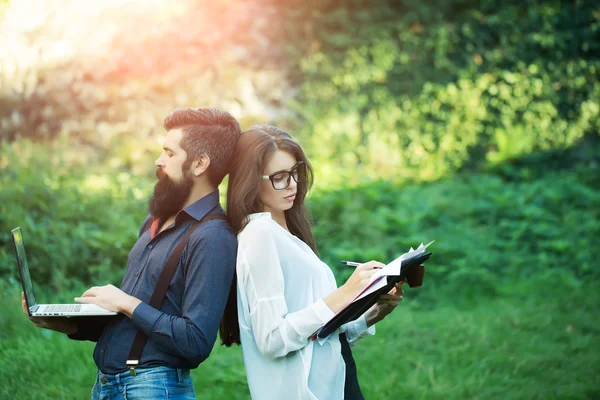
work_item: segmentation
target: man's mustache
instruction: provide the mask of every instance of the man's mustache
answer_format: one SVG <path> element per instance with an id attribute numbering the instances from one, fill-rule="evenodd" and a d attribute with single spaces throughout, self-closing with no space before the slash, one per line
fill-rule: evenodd
<path id="1" fill-rule="evenodd" d="M 158 168 L 155 174 L 158 179 L 161 180 L 165 178 L 167 178 L 167 176 L 161 168 Z"/>

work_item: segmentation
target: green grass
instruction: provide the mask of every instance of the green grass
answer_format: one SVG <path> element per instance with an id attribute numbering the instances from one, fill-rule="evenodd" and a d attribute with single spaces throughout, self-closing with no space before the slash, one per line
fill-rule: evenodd
<path id="1" fill-rule="evenodd" d="M 566 281 L 556 273 L 499 290 L 501 294 L 493 299 L 481 298 L 470 302 L 454 302 L 462 295 L 440 298 L 435 305 L 424 307 L 409 289 L 404 302 L 392 315 L 378 325 L 377 336 L 363 340 L 353 350 L 358 365 L 360 382 L 367 399 L 401 398 L 414 399 L 600 399 L 600 388 L 595 380 L 600 374 L 600 326 L 597 322 L 600 309 L 600 284 L 592 282 L 574 284 Z M 0 373 L 2 377 L 0 399 L 88 399 L 96 369 L 92 359 L 93 343 L 70 341 L 62 335 L 34 328 L 19 311 L 18 286 L 2 284 L 2 302 L 5 306 L 0 321 Z M 198 399 L 249 399 L 240 349 L 217 346 L 209 359 L 192 373 Z"/>
<path id="2" fill-rule="evenodd" d="M 547 283 L 525 284 L 494 300 L 483 299 L 468 307 L 458 308 L 452 305 L 453 299 L 447 298 L 433 310 L 421 311 L 413 304 L 398 310 L 392 318 L 382 323 L 374 342 L 365 342 L 356 352 L 361 381 L 368 399 L 380 399 L 400 395 L 405 399 L 600 399 L 600 387 L 593 381 L 600 371 L 600 327 L 597 323 L 600 307 L 598 285 L 583 285 L 578 293 L 567 290 L 557 281 L 553 284 Z"/>

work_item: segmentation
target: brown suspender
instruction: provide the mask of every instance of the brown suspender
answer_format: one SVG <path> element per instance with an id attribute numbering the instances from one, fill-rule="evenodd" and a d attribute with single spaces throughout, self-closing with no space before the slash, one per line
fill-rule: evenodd
<path id="1" fill-rule="evenodd" d="M 149 305 L 159 310 L 161 306 L 171 281 L 179 263 L 182 252 L 189 238 L 195 229 L 203 223 L 215 219 L 220 219 L 227 220 L 226 216 L 221 213 L 209 213 L 199 221 L 195 222 L 187 231 L 185 236 L 178 244 L 169 257 L 161 273 L 150 300 Z M 139 365 L 143 348 L 147 340 L 147 336 L 143 332 L 138 330 L 131 347 L 126 364 L 129 368 L 131 376 L 136 376 L 135 367 Z M 144 227 L 144 232 L 150 228 L 152 221 L 150 218 Z"/>

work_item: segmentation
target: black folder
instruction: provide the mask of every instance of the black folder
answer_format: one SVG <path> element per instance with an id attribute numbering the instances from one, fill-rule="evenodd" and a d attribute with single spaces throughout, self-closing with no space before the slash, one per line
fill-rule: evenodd
<path id="1" fill-rule="evenodd" d="M 387 279 L 386 285 L 364 297 L 349 304 L 335 315 L 333 318 L 313 334 L 313 338 L 324 338 L 328 336 L 342 325 L 346 323 L 357 319 L 372 306 L 375 304 L 380 296 L 389 292 L 394 286 L 398 282 L 406 280 L 410 287 L 420 286 L 422 278 L 422 271 L 420 279 L 416 277 L 417 282 L 411 283 L 411 275 L 418 273 L 416 269 L 420 268 L 421 264 L 429 258 L 432 253 L 428 252 L 415 255 L 402 261 L 400 275 L 389 276 L 385 276 L 381 279 Z"/>

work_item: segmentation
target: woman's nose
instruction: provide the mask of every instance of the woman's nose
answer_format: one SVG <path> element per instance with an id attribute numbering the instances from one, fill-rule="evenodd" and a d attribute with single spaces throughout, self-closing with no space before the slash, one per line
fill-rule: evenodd
<path id="1" fill-rule="evenodd" d="M 290 181 L 289 188 L 294 189 L 298 188 L 297 187 L 297 183 L 293 177 L 291 177 Z"/>

